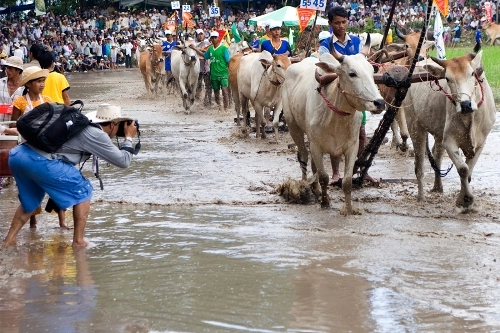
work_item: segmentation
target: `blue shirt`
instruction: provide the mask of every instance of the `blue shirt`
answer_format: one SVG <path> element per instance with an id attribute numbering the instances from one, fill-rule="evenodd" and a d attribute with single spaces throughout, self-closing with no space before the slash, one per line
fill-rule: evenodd
<path id="1" fill-rule="evenodd" d="M 252 41 L 251 47 L 254 49 L 259 49 L 260 47 L 260 43 L 259 39 L 255 39 L 257 40 Z"/>
<path id="2" fill-rule="evenodd" d="M 344 45 L 337 41 L 333 43 L 333 46 L 337 52 L 343 55 L 354 55 L 360 53 L 362 47 L 360 38 L 354 35 L 348 35 L 348 40 L 346 37 L 346 44 Z M 320 56 L 322 53 L 330 52 L 330 44 L 332 39 L 337 37 L 331 36 L 321 42 L 319 52 Z"/>
<path id="3" fill-rule="evenodd" d="M 162 45 L 163 49 L 162 50 L 163 52 L 167 52 L 170 54 L 174 46 L 178 45 L 179 43 L 176 41 L 169 42 L 167 41 L 163 41 Z M 165 70 L 167 71 L 171 71 L 171 58 L 169 55 L 165 60 Z"/>
<path id="4" fill-rule="evenodd" d="M 281 42 L 280 46 L 276 49 L 274 47 L 271 42 L 271 40 L 266 40 L 262 43 L 261 47 L 261 51 L 265 50 L 269 52 L 273 55 L 277 54 L 288 54 L 288 56 L 292 56 L 292 52 L 289 43 L 285 40 L 281 40 Z"/>
<path id="5" fill-rule="evenodd" d="M 475 39 L 476 43 L 480 42 L 480 41 L 482 37 L 481 31 L 480 29 L 476 29 L 475 35 Z"/>

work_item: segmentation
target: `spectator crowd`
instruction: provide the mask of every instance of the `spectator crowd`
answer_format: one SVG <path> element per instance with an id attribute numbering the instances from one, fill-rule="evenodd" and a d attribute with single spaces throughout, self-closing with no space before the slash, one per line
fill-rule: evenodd
<path id="1" fill-rule="evenodd" d="M 65 15 L 56 15 L 49 13 L 38 17 L 32 12 L 9 20 L 5 19 L 0 22 L 0 52 L 2 59 L 15 54 L 27 63 L 30 47 L 36 43 L 53 53 L 56 71 L 63 72 L 81 72 L 132 66 L 133 58 L 139 45 L 138 38 L 164 38 L 166 29 L 170 20 L 178 19 L 177 24 L 182 23 L 170 8 L 131 11 L 125 9 L 119 11 L 111 7 L 97 7 L 75 11 Z M 252 6 L 243 10 L 228 6 L 222 10 L 221 18 L 210 18 L 201 2 L 192 7 L 192 15 L 195 25 L 186 29 L 194 36 L 195 29 L 202 29 L 208 39 L 212 29 L 229 30 L 234 23 L 240 32 L 254 35 L 260 28 L 250 24 L 248 19 L 275 11 L 277 6 L 267 3 L 258 8 Z M 343 6 L 349 13 L 349 27 L 363 29 L 371 21 L 376 29 L 382 29 L 386 23 L 389 15 L 391 1 L 365 3 L 361 0 L 342 1 L 337 0 L 330 2 L 330 6 Z M 484 0 L 467 5 L 464 1 L 449 1 L 449 14 L 445 19 L 445 30 L 450 30 L 458 23 L 465 29 L 476 30 L 481 24 L 481 19 L 484 15 Z M 399 1 L 395 9 L 393 24 L 404 27 L 424 22 L 426 8 L 426 2 L 415 2 L 411 6 Z M 492 4 L 493 13 L 496 14 L 496 0 Z"/>

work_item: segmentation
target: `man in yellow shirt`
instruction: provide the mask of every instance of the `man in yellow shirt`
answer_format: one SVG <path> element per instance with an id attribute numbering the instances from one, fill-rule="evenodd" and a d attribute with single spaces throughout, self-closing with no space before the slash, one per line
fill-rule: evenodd
<path id="1" fill-rule="evenodd" d="M 46 51 L 40 55 L 38 60 L 42 69 L 48 69 L 50 72 L 45 82 L 45 87 L 43 91 L 43 95 L 49 96 L 53 101 L 59 103 L 67 105 L 71 104 L 70 103 L 70 98 L 68 94 L 68 90 L 70 89 L 70 85 L 64 75 L 57 72 L 53 71 L 54 63 L 53 57 L 51 53 Z"/>

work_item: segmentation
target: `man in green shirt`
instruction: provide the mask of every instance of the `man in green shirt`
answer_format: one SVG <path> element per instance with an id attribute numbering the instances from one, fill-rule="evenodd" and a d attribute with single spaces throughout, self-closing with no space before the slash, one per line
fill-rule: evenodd
<path id="1" fill-rule="evenodd" d="M 212 31 L 210 35 L 210 41 L 212 45 L 204 53 L 196 48 L 193 44 L 189 46 L 206 59 L 210 61 L 210 77 L 215 96 L 215 100 L 220 109 L 220 90 L 222 90 L 223 103 L 224 111 L 227 111 L 228 103 L 228 64 L 230 57 L 228 47 L 220 43 L 218 31 Z"/>

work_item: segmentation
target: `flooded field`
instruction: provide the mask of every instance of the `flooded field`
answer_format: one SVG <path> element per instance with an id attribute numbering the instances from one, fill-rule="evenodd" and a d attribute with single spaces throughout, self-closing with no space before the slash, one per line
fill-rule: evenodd
<path id="1" fill-rule="evenodd" d="M 412 156 L 393 150 L 388 143 L 381 147 L 370 172 L 374 176 L 392 180 L 377 187 L 365 187 L 353 193 L 354 206 L 362 210 L 362 216 L 342 217 L 339 213 L 343 198 L 342 190 L 330 188 L 331 208 L 322 210 L 316 202 L 305 205 L 287 204 L 274 190 L 287 178 L 299 179 L 301 174 L 288 133 L 280 133 L 278 145 L 271 133 L 267 139 L 241 138 L 233 121 L 235 114 L 219 114 L 215 108 L 196 107 L 191 115 L 183 114 L 180 96 L 147 97 L 139 71 L 69 75 L 71 99 L 83 99 L 86 113 L 105 102 L 122 105 L 122 112 L 140 121 L 142 149 L 128 170 L 100 163 L 104 191 L 100 190 L 89 163 L 82 169 L 94 185 L 94 195 L 85 237 L 92 243 L 89 248 L 75 251 L 71 248 L 72 232 L 59 229 L 56 215 L 44 213 L 39 218 L 38 229 L 30 230 L 27 225 L 20 231 L 17 249 L 0 250 L 0 332 L 361 332 L 500 332 L 500 245 L 499 122 L 495 125 L 473 175 L 471 184 L 478 203 L 478 212 L 463 215 L 453 207 L 461 184 L 455 169 L 443 180 L 444 194 L 427 193 L 427 203 L 418 204 Z M 0 237 L 5 236 L 17 204 L 16 188 L 11 186 L 0 191 Z M 426 190 L 430 191 L 433 180 L 432 168 L 426 163 Z M 369 116 L 368 135 L 377 126 L 380 116 Z M 72 226 L 71 211 L 67 212 L 67 222 Z M 445 157 L 443 167 L 452 163 Z"/>

